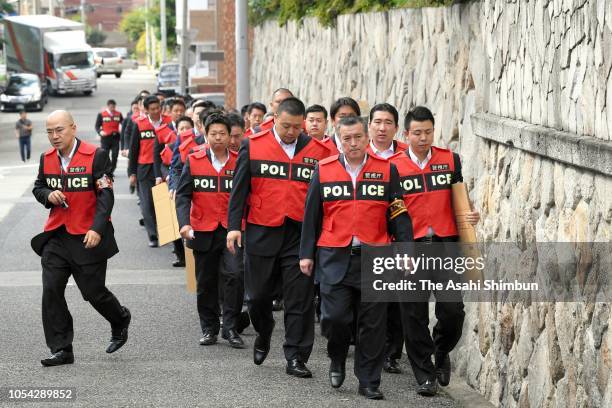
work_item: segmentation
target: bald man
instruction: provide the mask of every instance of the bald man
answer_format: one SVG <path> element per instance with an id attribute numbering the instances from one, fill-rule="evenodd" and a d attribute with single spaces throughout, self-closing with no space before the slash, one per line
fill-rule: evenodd
<path id="1" fill-rule="evenodd" d="M 114 202 L 112 171 L 112 165 L 107 152 L 76 138 L 76 125 L 70 113 L 62 110 L 51 113 L 47 118 L 46 131 L 52 147 L 41 155 L 38 175 L 33 190 L 34 197 L 50 211 L 42 233 L 33 238 L 31 244 L 35 252 L 41 256 L 43 289 L 42 302 L 42 319 L 46 342 L 53 355 L 40 361 L 44 367 L 74 363 L 72 317 L 67 306 L 64 293 L 68 279 L 72 275 L 82 295 L 111 325 L 111 340 L 105 352 L 113 353 L 124 345 L 128 337 L 128 328 L 131 317 L 130 313 L 105 286 L 107 260 L 118 252 L 110 217 Z"/>

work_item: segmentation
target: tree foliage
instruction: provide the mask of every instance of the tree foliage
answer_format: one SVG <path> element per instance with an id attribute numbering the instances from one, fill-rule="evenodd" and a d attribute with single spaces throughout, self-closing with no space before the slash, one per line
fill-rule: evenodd
<path id="1" fill-rule="evenodd" d="M 103 31 L 87 26 L 86 29 L 86 39 L 88 44 L 95 47 L 103 45 L 104 41 L 106 40 L 107 36 Z"/>
<path id="2" fill-rule="evenodd" d="M 120 23 L 120 30 L 126 34 L 131 41 L 138 41 L 145 31 L 145 24 L 147 20 L 154 31 L 157 39 L 161 41 L 161 24 L 159 0 L 155 0 L 152 6 L 147 14 L 144 8 L 138 8 L 131 11 L 124 16 Z M 176 24 L 175 9 L 176 5 L 175 0 L 166 0 L 166 17 L 167 39 L 167 45 L 169 50 L 175 49 L 176 44 L 176 35 L 175 28 Z"/>
<path id="3" fill-rule="evenodd" d="M 409 7 L 413 8 L 424 7 L 445 6 L 459 1 L 455 0 L 249 0 L 249 16 L 251 23 L 257 25 L 268 19 L 277 19 L 281 26 L 290 20 L 300 20 L 306 17 L 316 17 L 324 25 L 329 25 L 333 23 L 338 15 L 372 11 L 383 11 L 395 8 Z"/>

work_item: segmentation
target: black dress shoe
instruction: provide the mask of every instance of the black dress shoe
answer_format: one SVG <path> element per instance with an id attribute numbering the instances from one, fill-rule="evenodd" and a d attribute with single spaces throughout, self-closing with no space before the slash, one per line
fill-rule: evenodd
<path id="1" fill-rule="evenodd" d="M 345 379 L 345 362 L 338 360 L 331 360 L 329 371 L 329 377 L 330 383 L 333 388 L 337 388 L 341 387 Z"/>
<path id="2" fill-rule="evenodd" d="M 149 247 L 151 248 L 155 248 L 159 247 L 159 243 L 158 240 L 150 240 L 148 244 Z"/>
<path id="3" fill-rule="evenodd" d="M 450 383 L 451 371 L 451 365 L 450 358 L 448 354 L 442 355 L 436 355 L 435 360 L 436 376 L 438 381 L 441 386 L 446 386 Z"/>
<path id="4" fill-rule="evenodd" d="M 396 374 L 400 374 L 403 372 L 402 371 L 397 360 L 392 358 L 386 358 L 383 367 L 384 371 L 388 373 Z"/>
<path id="5" fill-rule="evenodd" d="M 243 341 L 235 329 L 231 329 L 226 332 L 222 332 L 222 337 L 227 340 L 229 344 L 232 348 L 236 348 L 240 349 L 245 348 L 245 345 Z"/>
<path id="6" fill-rule="evenodd" d="M 249 315 L 247 311 L 242 311 L 238 316 L 236 326 L 236 330 L 240 335 L 250 324 L 250 319 Z"/>
<path id="7" fill-rule="evenodd" d="M 438 387 L 436 379 L 432 379 L 434 380 L 428 380 L 418 386 L 417 393 L 422 396 L 426 396 L 430 397 L 436 395 L 438 391 Z"/>
<path id="8" fill-rule="evenodd" d="M 259 334 L 258 334 L 254 342 L 253 356 L 253 360 L 256 365 L 261 365 L 264 361 L 269 353 L 270 347 L 271 336 L 267 337 L 267 338 Z"/>
<path id="9" fill-rule="evenodd" d="M 359 394 L 364 396 L 368 399 L 376 400 L 380 400 L 384 399 L 384 395 L 383 394 L 379 389 L 378 387 L 362 387 L 360 386 L 358 390 Z"/>
<path id="10" fill-rule="evenodd" d="M 73 353 L 67 351 L 61 350 L 55 353 L 54 353 L 48 358 L 41 360 L 41 364 L 47 367 L 52 366 L 56 366 L 68 364 L 74 364 L 74 357 Z"/>
<path id="11" fill-rule="evenodd" d="M 142 219 L 139 219 L 139 224 L 140 226 L 144 226 L 145 225 L 144 223 L 144 219 L 140 218 Z"/>
<path id="12" fill-rule="evenodd" d="M 123 307 L 124 312 L 126 315 L 125 322 L 123 327 L 119 328 L 112 329 L 112 334 L 109 345 L 106 350 L 107 353 L 112 353 L 118 350 L 127 342 L 128 338 L 128 328 L 131 321 L 131 314 L 129 310 L 125 307 Z"/>
<path id="13" fill-rule="evenodd" d="M 185 265 L 186 265 L 184 260 L 176 259 L 172 264 L 173 267 L 185 267 Z"/>
<path id="14" fill-rule="evenodd" d="M 211 330 L 207 330 L 203 332 L 203 336 L 199 341 L 200 345 L 205 345 L 205 346 L 217 344 L 217 335 Z"/>
<path id="15" fill-rule="evenodd" d="M 297 359 L 292 359 L 287 362 L 286 371 L 287 374 L 300 378 L 311 378 L 313 373 L 309 370 L 304 363 Z"/>

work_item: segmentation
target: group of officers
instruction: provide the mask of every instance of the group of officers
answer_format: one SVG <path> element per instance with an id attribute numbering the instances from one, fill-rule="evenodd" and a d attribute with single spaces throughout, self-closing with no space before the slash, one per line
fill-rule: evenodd
<path id="1" fill-rule="evenodd" d="M 219 332 L 232 348 L 246 347 L 240 335 L 245 326 L 241 312 L 243 301 L 248 305 L 248 316 L 257 334 L 253 346 L 253 362 L 260 366 L 269 354 L 274 326 L 273 300 L 283 299 L 286 373 L 303 379 L 313 376 L 307 365 L 313 347 L 316 315 L 320 315 L 321 332 L 327 339 L 330 385 L 337 389 L 344 383 L 346 359 L 351 344 L 355 345 L 354 372 L 359 381 L 358 393 L 369 399 L 382 399 L 381 372 L 402 373 L 398 363 L 404 346 L 422 395 L 432 396 L 450 381 L 451 368 L 449 355 L 461 337 L 464 315 L 462 301 L 435 303 L 437 323 L 430 333 L 428 295 L 419 302 L 362 302 L 361 297 L 361 250 L 364 245 L 376 246 L 397 242 L 452 242 L 458 239 L 451 198 L 451 184 L 462 181 L 460 157 L 449 150 L 433 146 L 435 120 L 430 109 L 417 105 L 405 115 L 403 134 L 407 144 L 394 140 L 399 130 L 398 110 L 388 103 L 375 104 L 364 121 L 357 101 L 347 97 L 336 100 L 328 111 L 321 105 L 306 106 L 285 87 L 274 91 L 269 107 L 255 101 L 240 112 L 228 112 L 207 101 L 193 101 L 188 108 L 184 99 L 161 100 L 163 95 L 138 94 L 126 119 L 118 112 L 112 99 L 95 123 L 104 150 L 75 138 L 76 125 L 67 111 L 52 112 L 47 121 L 47 133 L 53 147 L 43 154 L 33 195 L 51 211 L 44 233 L 34 238 L 31 246 L 43 257 L 43 327 L 52 356 L 41 363 L 46 366 L 72 363 L 72 321 L 62 292 L 71 273 L 85 298 L 111 323 L 112 336 L 107 352 L 114 352 L 126 343 L 131 313 L 104 286 L 107 259 L 117 252 L 110 216 L 113 204 L 112 184 L 119 151 L 128 158 L 129 184 L 138 190 L 139 202 L 150 246 L 158 246 L 151 188 L 166 181 L 175 202 L 181 238 L 175 242 L 176 266 L 184 265 L 183 243 L 193 250 L 196 268 L 197 306 L 202 332 L 201 345 L 215 345 Z M 467 221 L 476 225 L 480 216 L 475 210 L 467 215 Z M 333 134 L 325 134 L 331 119 Z M 314 298 L 320 299 L 320 311 L 316 310 Z"/>

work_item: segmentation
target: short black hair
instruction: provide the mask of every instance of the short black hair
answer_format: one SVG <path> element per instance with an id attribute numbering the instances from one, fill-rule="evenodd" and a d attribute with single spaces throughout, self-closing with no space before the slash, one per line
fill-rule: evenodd
<path id="1" fill-rule="evenodd" d="M 192 128 L 194 127 L 194 123 L 192 119 L 188 116 L 180 116 L 176 121 L 176 127 L 178 131 L 179 124 L 184 121 L 185 121 L 189 122 Z"/>
<path id="2" fill-rule="evenodd" d="M 302 101 L 297 98 L 293 97 L 289 97 L 280 103 L 277 109 L 277 115 L 280 116 L 284 111 L 290 115 L 295 116 L 305 116 L 305 107 Z"/>
<path id="3" fill-rule="evenodd" d="M 150 95 L 151 93 L 147 90 L 142 90 L 141 92 L 140 90 L 139 96 L 145 97 Z"/>
<path id="4" fill-rule="evenodd" d="M 139 104 L 140 100 L 139 98 L 135 98 L 130 104 L 130 106 L 135 104 Z"/>
<path id="5" fill-rule="evenodd" d="M 371 122 L 373 118 L 374 113 L 378 111 L 380 111 L 387 112 L 392 114 L 394 118 L 394 122 L 397 127 L 399 123 L 399 114 L 396 108 L 392 105 L 388 103 L 380 103 L 375 105 L 371 109 L 369 115 L 369 121 Z"/>
<path id="6" fill-rule="evenodd" d="M 199 99 L 197 99 L 192 103 L 191 108 L 193 109 L 197 107 L 202 107 L 206 109 L 215 108 L 216 108 L 216 105 L 211 101 Z"/>
<path id="7" fill-rule="evenodd" d="M 171 109 L 176 105 L 180 105 L 184 108 L 186 109 L 186 105 L 184 101 L 182 99 L 178 98 L 172 98 L 170 102 L 169 101 L 169 105 Z"/>
<path id="8" fill-rule="evenodd" d="M 213 107 L 206 108 L 198 113 L 198 117 L 200 121 L 203 125 L 205 124 L 208 117 L 210 115 L 214 113 L 220 114 L 224 114 L 223 113 L 218 107 L 215 106 Z"/>
<path id="9" fill-rule="evenodd" d="M 231 132 L 231 125 L 226 115 L 220 112 L 213 112 L 206 118 L 205 125 L 204 124 L 206 133 L 208 133 L 210 126 L 214 124 L 223 124 L 227 128 L 228 136 Z"/>
<path id="10" fill-rule="evenodd" d="M 20 109 L 19 112 L 20 113 L 18 114 L 27 113 L 27 110 L 25 109 Z"/>
<path id="11" fill-rule="evenodd" d="M 340 128 L 342 127 L 353 126 L 359 124 L 363 126 L 364 133 L 367 135 L 368 133 L 367 125 L 366 123 L 361 117 L 357 116 L 348 116 L 350 117 L 345 117 L 340 120 L 335 130 L 337 135 L 340 135 Z"/>
<path id="12" fill-rule="evenodd" d="M 117 104 L 115 100 L 114 99 L 110 99 L 106 101 L 108 102 L 106 103 L 107 105 L 112 104 L 116 106 Z"/>
<path id="13" fill-rule="evenodd" d="M 248 106 L 247 113 L 250 115 L 253 109 L 257 109 L 263 111 L 264 114 L 268 112 L 267 111 L 266 107 L 263 103 L 259 102 L 253 102 Z"/>
<path id="14" fill-rule="evenodd" d="M 249 104 L 245 104 L 247 105 L 243 105 L 240 111 L 241 115 L 243 116 L 247 113 L 248 113 Z"/>
<path id="15" fill-rule="evenodd" d="M 417 106 L 409 110 L 405 117 L 404 122 L 404 126 L 405 130 L 410 130 L 410 125 L 412 121 L 423 122 L 428 120 L 432 122 L 432 125 L 435 125 L 435 120 L 433 114 L 427 107 L 423 106 Z"/>
<path id="16" fill-rule="evenodd" d="M 151 95 L 149 96 L 147 96 L 144 100 L 144 105 L 145 109 L 148 109 L 150 104 L 156 104 L 154 103 L 160 104 L 160 100 L 156 97 L 158 96 Z"/>
<path id="17" fill-rule="evenodd" d="M 160 91 L 156 92 L 155 91 L 154 95 L 159 97 L 160 96 L 164 97 L 165 98 L 166 96 L 167 95 Z"/>
<path id="18" fill-rule="evenodd" d="M 327 119 L 328 117 L 328 113 L 326 109 L 321 105 L 316 104 L 308 107 L 305 112 L 305 116 L 307 116 L 309 112 L 310 113 L 321 112 L 324 114 L 324 118 Z"/>
<path id="19" fill-rule="evenodd" d="M 242 128 L 244 131 L 245 127 L 245 122 L 241 115 L 234 113 L 232 113 L 227 115 L 227 117 L 231 127 L 238 126 Z"/>
<path id="20" fill-rule="evenodd" d="M 344 106 L 348 106 L 353 109 L 357 116 L 361 116 L 361 111 L 359 106 L 357 102 L 353 99 L 349 97 L 342 97 L 337 100 L 331 105 L 330 110 L 330 115 L 333 121 L 337 113 L 340 108 Z"/>

